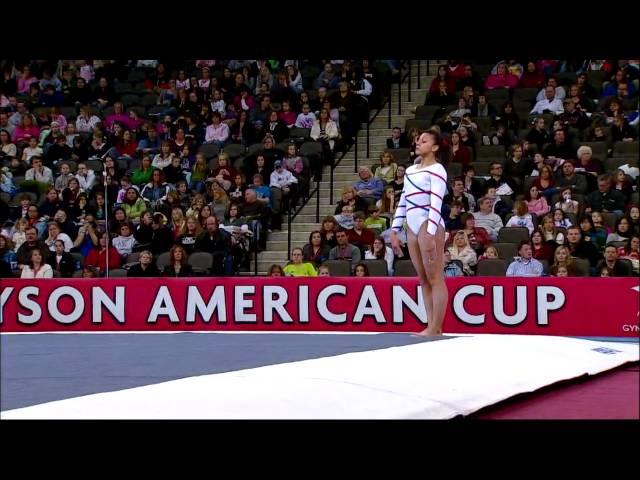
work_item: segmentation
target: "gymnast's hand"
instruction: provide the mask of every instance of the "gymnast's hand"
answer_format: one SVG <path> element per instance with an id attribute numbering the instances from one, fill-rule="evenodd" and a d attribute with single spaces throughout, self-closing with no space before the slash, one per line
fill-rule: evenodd
<path id="1" fill-rule="evenodd" d="M 391 234 L 391 241 L 392 249 L 397 256 L 402 250 L 401 249 L 402 243 L 400 237 L 396 231 L 392 231 Z"/>

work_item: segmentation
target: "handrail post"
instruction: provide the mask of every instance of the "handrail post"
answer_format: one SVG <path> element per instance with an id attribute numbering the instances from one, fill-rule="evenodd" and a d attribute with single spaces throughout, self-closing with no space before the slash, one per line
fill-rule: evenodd
<path id="1" fill-rule="evenodd" d="M 412 78 L 411 79 L 412 67 L 412 61 L 408 59 L 408 73 L 409 71 L 408 78 L 408 101 L 411 102 L 412 98 L 412 86 L 411 82 Z"/>
<path id="2" fill-rule="evenodd" d="M 330 186 L 329 184 L 330 192 L 330 204 L 333 204 L 334 186 L 334 176 L 335 162 L 335 158 L 332 158 L 332 160 L 330 170 Z"/>
<path id="3" fill-rule="evenodd" d="M 356 131 L 355 138 L 354 156 L 355 160 L 354 162 L 355 166 L 354 169 L 354 173 L 357 173 L 358 171 L 358 131 Z"/>
<path id="4" fill-rule="evenodd" d="M 320 184 L 318 181 L 317 185 L 316 190 L 316 223 L 320 223 Z M 333 178 L 331 178 L 331 183 L 333 183 Z M 333 172 L 332 170 L 331 177 L 333 177 Z M 332 162 L 333 164 L 333 159 Z"/>
<path id="5" fill-rule="evenodd" d="M 288 217 L 287 222 L 288 226 L 287 230 L 287 255 L 288 257 L 290 250 L 291 252 L 291 227 L 292 223 L 291 218 L 291 209 L 289 204 L 288 213 Z"/>
<path id="6" fill-rule="evenodd" d="M 403 84 L 402 72 L 400 75 L 400 80 L 398 86 L 398 115 L 401 115 L 402 113 L 401 103 L 402 91 L 402 82 Z"/>
<path id="7" fill-rule="evenodd" d="M 392 84 L 390 80 L 389 84 L 388 95 L 388 129 L 391 129 L 391 111 L 392 105 L 391 107 L 392 99 Z"/>
<path id="8" fill-rule="evenodd" d="M 366 130 L 367 128 L 366 145 L 366 158 L 369 158 L 370 156 L 370 123 L 371 122 L 367 121 L 367 125 Z"/>

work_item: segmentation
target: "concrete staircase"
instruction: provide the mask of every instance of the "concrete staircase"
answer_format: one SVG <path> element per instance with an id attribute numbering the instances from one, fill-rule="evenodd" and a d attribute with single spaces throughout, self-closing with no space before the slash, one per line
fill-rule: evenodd
<path id="1" fill-rule="evenodd" d="M 427 91 L 436 71 L 435 60 L 431 60 L 431 75 L 426 74 L 426 60 L 423 60 L 420 75 L 421 89 L 417 90 L 417 72 L 414 64 L 411 78 L 406 79 L 402 86 L 401 107 L 402 114 L 398 116 L 398 84 L 393 84 L 392 89 L 391 125 L 404 128 L 406 120 L 415 117 L 411 110 L 415 107 L 424 104 Z M 323 172 L 323 180 L 320 184 L 320 222 L 324 216 L 334 214 L 336 204 L 340 200 L 342 189 L 353 184 L 358 178 L 355 168 L 355 153 L 353 145 L 335 170 L 333 185 L 333 203 L 329 203 L 330 185 L 330 167 L 326 166 Z M 369 157 L 366 156 L 366 123 L 358 136 L 358 165 L 372 165 L 378 162 L 379 156 L 386 148 L 386 139 L 391 136 L 391 131 L 388 127 L 388 105 L 386 105 L 370 126 Z M 283 230 L 269 234 L 266 250 L 258 255 L 258 275 L 265 275 L 272 264 L 285 265 L 289 258 L 287 250 L 287 238 L 288 234 L 286 217 L 283 216 Z M 308 242 L 310 232 L 321 227 L 316 221 L 316 197 L 314 196 L 297 215 L 291 226 L 292 247 L 301 247 Z M 408 88 L 407 83 L 410 79 L 412 87 L 412 102 L 408 101 Z M 251 276 L 255 270 L 252 262 Z"/>

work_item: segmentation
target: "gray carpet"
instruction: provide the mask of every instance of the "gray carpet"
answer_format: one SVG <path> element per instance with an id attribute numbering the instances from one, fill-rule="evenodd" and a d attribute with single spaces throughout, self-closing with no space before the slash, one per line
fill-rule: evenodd
<path id="1" fill-rule="evenodd" d="M 405 345 L 427 341 L 407 334 L 355 335 L 271 334 L 207 334 L 180 333 L 176 334 L 66 334 L 0 335 L 0 410 L 7 410 L 79 396 L 147 385 L 192 376 L 212 374 L 276 364 Z M 443 340 L 454 338 L 450 336 L 436 339 Z"/>

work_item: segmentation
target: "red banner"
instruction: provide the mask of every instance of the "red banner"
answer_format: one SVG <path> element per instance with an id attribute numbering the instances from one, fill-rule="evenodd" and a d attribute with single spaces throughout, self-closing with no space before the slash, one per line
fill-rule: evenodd
<path id="1" fill-rule="evenodd" d="M 426 322 L 418 281 L 413 278 L 347 278 L 341 277 L 293 278 L 213 278 L 98 279 L 2 280 L 0 291 L 0 332 L 121 331 L 319 331 L 408 332 L 421 330 Z M 448 278 L 449 304 L 444 328 L 447 333 L 506 333 L 578 336 L 639 336 L 639 280 L 635 278 L 463 278 Z"/>

